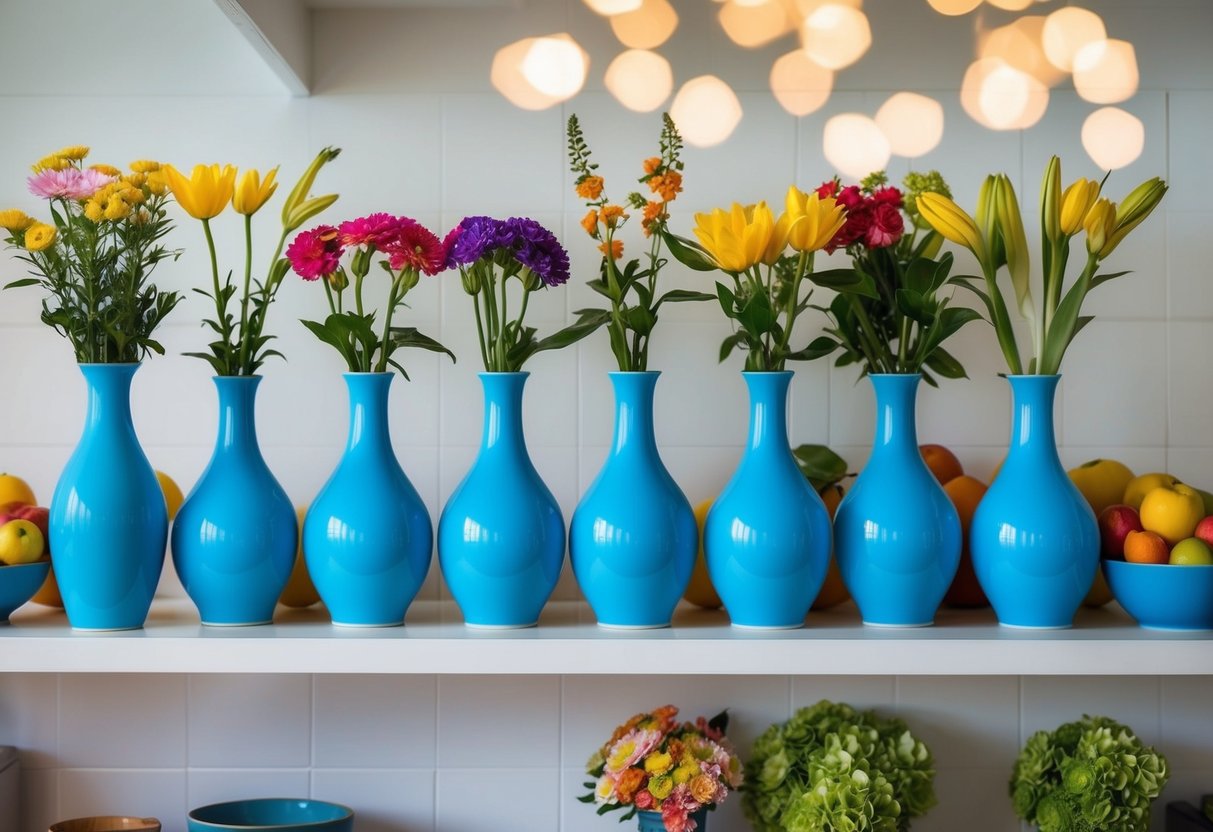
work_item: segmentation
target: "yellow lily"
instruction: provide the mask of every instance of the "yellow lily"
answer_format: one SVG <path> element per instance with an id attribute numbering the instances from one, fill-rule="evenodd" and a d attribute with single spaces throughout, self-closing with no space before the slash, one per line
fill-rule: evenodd
<path id="1" fill-rule="evenodd" d="M 734 273 L 743 272 L 762 262 L 775 231 L 775 221 L 772 213 L 764 201 L 755 205 L 745 206 L 735 202 L 729 211 L 715 209 L 709 214 L 695 214 L 696 226 L 693 230 L 700 242 L 722 270 Z"/>
<path id="2" fill-rule="evenodd" d="M 255 214 L 272 196 L 278 185 L 275 179 L 279 167 L 274 167 L 262 181 L 259 171 L 252 169 L 246 170 L 235 189 L 232 196 L 232 206 L 236 212 L 245 215 Z"/>
<path id="3" fill-rule="evenodd" d="M 1100 182 L 1079 178 L 1065 189 L 1061 198 L 1060 227 L 1061 233 L 1067 236 L 1072 236 L 1084 227 L 1084 222 L 1086 215 L 1099 197 L 1100 191 Z"/>
<path id="4" fill-rule="evenodd" d="M 786 197 L 786 215 L 789 221 L 788 243 L 799 252 L 813 252 L 824 248 L 846 222 L 845 208 L 832 197 L 822 198 L 815 192 L 808 193 L 801 191 L 793 185 L 789 187 Z"/>
<path id="5" fill-rule="evenodd" d="M 337 201 L 338 195 L 332 194 L 311 198 L 308 195 L 321 168 L 327 163 L 335 159 L 341 152 L 340 148 L 326 147 L 317 155 L 291 191 L 283 205 L 282 218 L 285 231 L 289 233 L 299 228 L 312 217 L 318 214 Z"/>
<path id="6" fill-rule="evenodd" d="M 1161 201 L 1169 187 L 1161 178 L 1156 177 L 1142 183 L 1125 197 L 1117 209 L 1115 230 L 1110 236 L 1104 247 L 1106 251 L 1101 250 L 1101 257 L 1105 257 L 1115 249 L 1128 233 L 1148 217 Z"/>
<path id="7" fill-rule="evenodd" d="M 222 213 L 232 198 L 237 170 L 233 165 L 207 165 L 196 165 L 188 179 L 171 165 L 164 165 L 163 170 L 169 187 L 179 205 L 195 219 L 208 220 Z"/>
<path id="8" fill-rule="evenodd" d="M 977 224 L 970 215 L 949 198 L 938 193 L 929 192 L 919 195 L 916 202 L 920 215 L 931 227 L 945 238 L 972 251 L 979 261 L 984 263 L 986 258 L 986 247 Z"/>
<path id="9" fill-rule="evenodd" d="M 993 193 L 993 204 L 995 219 L 1004 249 L 1008 268 L 1020 311 L 1023 316 L 1031 321 L 1035 316 L 1030 290 L 1030 257 L 1018 201 L 1010 179 L 1004 173 L 996 177 Z"/>
<path id="10" fill-rule="evenodd" d="M 1054 154 L 1048 163 L 1042 180 L 1041 195 L 1041 209 L 1042 225 L 1045 238 L 1051 242 L 1055 242 L 1062 236 L 1064 223 L 1063 217 L 1064 211 L 1062 205 L 1066 199 L 1062 193 L 1060 159 Z M 1070 193 L 1068 188 L 1066 194 Z"/>
<path id="11" fill-rule="evenodd" d="M 1107 256 L 1115 248 L 1115 244 L 1111 244 L 1116 227 L 1117 206 L 1108 199 L 1099 199 L 1088 212 L 1084 220 L 1084 227 L 1087 236 L 1086 245 L 1089 253 L 1101 260 Z"/>

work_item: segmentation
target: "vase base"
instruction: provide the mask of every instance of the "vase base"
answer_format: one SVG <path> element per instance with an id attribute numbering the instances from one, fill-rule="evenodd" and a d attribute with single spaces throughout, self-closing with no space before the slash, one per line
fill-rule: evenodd
<path id="1" fill-rule="evenodd" d="M 865 627 L 869 627 L 883 629 L 911 629 L 931 627 L 935 624 L 934 620 L 915 623 L 902 623 L 876 622 L 864 620 L 862 623 Z"/>
<path id="2" fill-rule="evenodd" d="M 599 621 L 597 623 L 599 628 L 610 630 L 649 630 L 669 628 L 672 624 L 668 621 L 660 623 L 642 624 L 622 624 L 610 623 Z"/>
<path id="3" fill-rule="evenodd" d="M 122 632 L 138 630 L 143 629 L 143 624 L 138 625 L 111 627 L 82 627 L 71 625 L 72 632 L 87 633 L 99 633 Z"/>
<path id="4" fill-rule="evenodd" d="M 1072 623 L 1058 624 L 1045 624 L 1041 625 L 1033 624 L 1015 624 L 999 621 L 999 626 L 1004 628 L 1016 630 L 1063 630 L 1072 628 Z"/>
<path id="5" fill-rule="evenodd" d="M 230 628 L 260 626 L 273 624 L 272 619 L 270 619 L 248 622 L 219 622 L 203 620 L 200 622 L 203 626 L 221 628 Z"/>
<path id="6" fill-rule="evenodd" d="M 396 627 L 402 627 L 404 624 L 403 620 L 398 621 L 367 623 L 362 623 L 344 622 L 333 620 L 332 625 L 336 627 L 355 629 L 380 629 Z"/>
<path id="7" fill-rule="evenodd" d="M 793 630 L 803 628 L 806 624 L 802 621 L 796 623 L 767 625 L 763 624 L 747 624 L 735 622 L 729 622 L 734 629 L 757 631 L 778 630 Z"/>
<path id="8" fill-rule="evenodd" d="M 534 621 L 529 623 L 523 623 L 515 624 L 511 623 L 505 624 L 493 624 L 465 622 L 465 626 L 472 629 L 483 630 L 512 630 L 532 628 L 538 626 L 538 621 Z"/>

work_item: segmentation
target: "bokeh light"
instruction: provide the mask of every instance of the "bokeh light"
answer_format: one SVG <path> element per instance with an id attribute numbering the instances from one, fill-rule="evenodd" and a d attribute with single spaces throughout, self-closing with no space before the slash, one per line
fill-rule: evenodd
<path id="1" fill-rule="evenodd" d="M 742 108 L 734 91 L 720 78 L 710 75 L 704 75 L 689 80 L 679 89 L 670 108 L 670 113 L 684 139 L 688 144 L 699 147 L 713 146 L 726 140 L 734 131 L 742 116 Z"/>
<path id="2" fill-rule="evenodd" d="M 560 103 L 560 98 L 540 92 L 524 75 L 522 69 L 523 63 L 538 38 L 525 38 L 514 42 L 497 51 L 492 64 L 490 76 L 491 83 L 502 95 L 514 105 L 527 110 L 542 110 Z"/>
<path id="3" fill-rule="evenodd" d="M 667 41 L 677 28 L 679 20 L 677 13 L 668 0 L 644 0 L 636 11 L 610 16 L 610 24 L 617 39 L 625 46 L 636 49 L 654 49 Z"/>
<path id="4" fill-rule="evenodd" d="M 853 179 L 859 179 L 874 171 L 882 170 L 887 166 L 891 153 L 889 141 L 873 119 L 859 113 L 848 113 L 832 116 L 825 124 L 822 141 L 825 158 L 840 174 Z"/>
<path id="5" fill-rule="evenodd" d="M 588 55 L 567 33 L 536 38 L 524 56 L 521 66 L 522 75 L 536 90 L 559 101 L 563 101 L 577 94 L 584 84 L 589 65 Z"/>
<path id="6" fill-rule="evenodd" d="M 617 56 L 608 67 L 604 78 L 606 87 L 621 104 L 629 109 L 640 112 L 650 112 L 661 106 L 671 94 L 673 85 L 673 76 L 670 64 L 665 58 L 654 52 L 643 50 L 628 50 Z"/>
<path id="7" fill-rule="evenodd" d="M 989 4 L 997 8 L 1009 11 L 1021 11 L 1029 7 L 1035 0 L 986 0 Z"/>
<path id="8" fill-rule="evenodd" d="M 994 130 L 1026 129 L 1037 123 L 1047 110 L 1049 97 L 1048 90 L 1039 80 L 997 58 L 976 60 L 966 71 L 961 87 L 961 103 L 967 114 L 981 125 Z"/>
<path id="9" fill-rule="evenodd" d="M 1084 122 L 1081 132 L 1083 146 L 1096 165 L 1105 170 L 1113 170 L 1127 166 L 1139 157 L 1144 147 L 1144 124 L 1130 113 L 1115 107 L 1104 107 L 1090 114 Z"/>
<path id="10" fill-rule="evenodd" d="M 900 156 L 914 158 L 922 156 L 934 149 L 942 139 L 944 127 L 944 115 L 941 103 L 929 97 L 909 92 L 899 92 L 890 97 L 877 111 L 875 121 L 888 141 L 891 152 Z"/>
<path id="11" fill-rule="evenodd" d="M 936 11 L 942 14 L 950 16 L 957 16 L 966 14 L 973 11 L 981 4 L 982 0 L 928 0 L 929 5 Z"/>
<path id="12" fill-rule="evenodd" d="M 727 36 L 737 45 L 747 48 L 757 48 L 775 40 L 791 31 L 794 27 L 786 8 L 781 0 L 766 0 L 756 3 L 751 0 L 730 0 L 720 8 L 719 21 Z"/>
<path id="13" fill-rule="evenodd" d="M 1052 87 L 1065 78 L 1065 73 L 1052 64 L 1046 57 L 1042 44 L 1045 16 L 1027 15 L 1019 18 L 1012 23 L 978 35 L 979 46 L 978 57 L 983 58 L 997 58 L 1034 77 L 1047 87 Z"/>
<path id="14" fill-rule="evenodd" d="M 1047 15 L 1042 32 L 1042 45 L 1047 58 L 1057 68 L 1066 72 L 1072 71 L 1074 58 L 1081 49 L 1091 43 L 1106 40 L 1106 28 L 1099 15 L 1087 9 L 1074 6 L 1066 6 Z"/>
<path id="15" fill-rule="evenodd" d="M 635 11 L 642 5 L 642 0 L 583 0 L 593 11 L 604 16 L 608 16 Z"/>
<path id="16" fill-rule="evenodd" d="M 838 3 L 829 3 L 819 7 L 806 17 L 802 31 L 803 47 L 808 56 L 823 67 L 836 70 L 849 66 L 862 57 L 868 50 L 871 44 L 871 30 L 867 17 L 861 10 Z"/>
<path id="17" fill-rule="evenodd" d="M 1079 96 L 1093 103 L 1107 104 L 1125 101 L 1136 93 L 1139 80 L 1138 69 L 1134 47 L 1129 41 L 1109 39 L 1087 44 L 1076 53 L 1073 60 L 1074 86 Z"/>
<path id="18" fill-rule="evenodd" d="M 834 73 L 813 62 L 800 48 L 782 56 L 775 61 L 770 74 L 770 85 L 775 98 L 785 110 L 796 116 L 804 116 L 817 110 L 826 103 L 832 90 Z"/>

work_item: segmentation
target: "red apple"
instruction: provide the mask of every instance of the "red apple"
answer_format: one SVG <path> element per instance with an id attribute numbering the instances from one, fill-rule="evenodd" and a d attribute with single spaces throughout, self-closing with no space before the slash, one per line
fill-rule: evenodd
<path id="1" fill-rule="evenodd" d="M 1194 532 L 1193 536 L 1202 540 L 1213 547 L 1213 514 L 1201 520 L 1198 524 Z"/>
<path id="2" fill-rule="evenodd" d="M 11 504 L 0 510 L 0 525 L 9 520 L 16 519 L 28 520 L 38 528 L 49 545 L 49 509 L 45 507 L 16 504 Z"/>
<path id="3" fill-rule="evenodd" d="M 1104 558 L 1116 560 L 1124 559 L 1124 543 L 1129 533 L 1143 531 L 1138 511 L 1127 505 L 1118 504 L 1107 507 L 1098 517 L 1101 540 L 1101 553 Z"/>

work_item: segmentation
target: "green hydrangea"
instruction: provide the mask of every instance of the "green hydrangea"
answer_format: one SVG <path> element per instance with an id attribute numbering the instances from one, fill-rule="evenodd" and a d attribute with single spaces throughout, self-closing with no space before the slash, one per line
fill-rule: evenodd
<path id="1" fill-rule="evenodd" d="M 824 701 L 797 711 L 787 722 L 771 726 L 756 740 L 743 787 L 743 810 L 757 832 L 901 832 L 935 804 L 933 759 L 927 747 L 913 736 L 902 719 L 882 718 L 871 711 L 860 712 L 845 704 Z"/>
<path id="2" fill-rule="evenodd" d="M 942 176 L 936 169 L 925 173 L 913 171 L 909 172 L 903 180 L 903 207 L 916 227 L 923 230 L 930 230 L 931 226 L 922 219 L 917 209 L 916 201 L 920 194 L 933 192 L 951 198 L 953 194 Z"/>
<path id="3" fill-rule="evenodd" d="M 1064 724 L 1052 732 L 1038 732 L 1028 739 L 1016 763 L 1009 786 L 1015 813 L 1044 832 L 1143 832 L 1148 829 L 1150 804 L 1161 792 L 1169 776 L 1165 758 L 1150 747 L 1144 746 L 1130 729 L 1106 717 L 1085 717 L 1080 721 Z"/>

